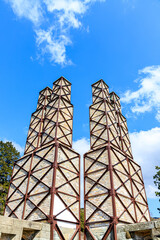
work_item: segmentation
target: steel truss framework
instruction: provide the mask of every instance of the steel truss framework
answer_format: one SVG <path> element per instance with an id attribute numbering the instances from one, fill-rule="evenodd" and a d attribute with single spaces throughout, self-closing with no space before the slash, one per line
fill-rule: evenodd
<path id="1" fill-rule="evenodd" d="M 37 110 L 32 114 L 26 144 L 24 156 L 15 162 L 6 204 L 5 212 L 5 216 L 28 220 L 49 222 L 51 226 L 51 232 L 50 239 L 73 240 L 80 240 L 80 224 L 79 222 L 80 216 L 80 156 L 72 148 L 72 132 L 73 106 L 70 102 L 71 90 L 71 84 L 64 78 L 62 77 L 53 83 L 53 91 L 48 87 L 42 90 L 39 95 Z"/>
<path id="2" fill-rule="evenodd" d="M 110 93 L 107 84 L 102 80 L 101 80 L 92 85 L 92 89 L 93 103 L 90 107 L 90 140 L 91 150 L 84 155 L 84 180 L 85 184 L 84 191 L 85 198 L 84 202 L 85 222 L 85 239 L 91 239 L 95 240 L 100 239 L 113 239 L 117 240 L 116 225 L 119 224 L 126 224 L 139 222 L 150 221 L 150 217 L 143 179 L 140 166 L 133 160 L 127 126 L 126 120 L 121 111 L 120 99 L 114 92 Z"/>

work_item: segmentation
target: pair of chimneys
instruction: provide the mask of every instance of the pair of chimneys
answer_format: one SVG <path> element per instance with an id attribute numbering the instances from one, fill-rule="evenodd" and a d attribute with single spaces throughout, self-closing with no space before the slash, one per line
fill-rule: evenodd
<path id="1" fill-rule="evenodd" d="M 71 95 L 71 83 L 62 77 L 53 83 L 53 90 L 48 87 L 40 92 L 38 101 L 37 110 L 32 114 L 26 144 L 24 156 L 15 162 L 5 209 L 5 215 L 11 217 L 28 220 L 49 222 L 51 226 L 50 235 L 51 240 L 55 239 L 76 240 L 81 239 L 80 212 L 80 155 L 72 149 L 72 136 L 73 106 L 70 101 Z M 117 239 L 116 228 L 117 224 L 132 223 L 141 222 L 150 220 L 150 218 L 141 169 L 139 165 L 133 161 L 126 120 L 121 111 L 120 99 L 114 92 L 109 93 L 108 85 L 102 80 L 100 80 L 92 85 L 92 95 L 93 103 L 90 107 L 90 140 L 91 150 L 84 155 L 84 181 L 84 199 L 85 239 L 113 239 Z"/>

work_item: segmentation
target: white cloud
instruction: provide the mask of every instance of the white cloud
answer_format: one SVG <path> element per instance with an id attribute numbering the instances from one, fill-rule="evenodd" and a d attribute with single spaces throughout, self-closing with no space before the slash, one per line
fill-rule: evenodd
<path id="1" fill-rule="evenodd" d="M 58 11 L 58 19 L 61 26 L 62 27 L 66 25 L 68 25 L 72 27 L 77 28 L 81 26 L 81 23 L 76 16 L 76 14 L 83 14 L 86 10 L 86 5 L 83 1 L 77 0 L 53 0 L 46 0 L 45 3 L 49 12 L 53 13 L 54 11 Z"/>
<path id="2" fill-rule="evenodd" d="M 28 19 L 34 23 L 35 25 L 40 23 L 42 20 L 43 16 L 41 4 L 40 0 L 33 0 L 35 1 L 29 0 L 5 0 L 8 4 L 9 2 L 11 6 L 13 10 L 13 11 L 17 16 L 21 18 L 23 17 Z"/>
<path id="3" fill-rule="evenodd" d="M 155 193 L 157 189 L 154 183 L 153 177 L 156 173 L 155 166 L 160 166 L 160 128 L 156 127 L 157 128 L 153 128 L 150 130 L 130 133 L 130 136 L 132 147 L 134 159 L 142 168 L 142 172 L 144 179 L 147 194 L 148 198 L 156 198 Z"/>
<path id="4" fill-rule="evenodd" d="M 147 197 L 151 199 L 158 199 L 155 195 L 156 190 L 157 192 L 157 187 L 152 185 L 146 185 L 146 189 Z"/>
<path id="5" fill-rule="evenodd" d="M 81 181 L 81 207 L 84 207 L 84 201 L 83 203 L 84 193 L 84 180 L 83 182 L 84 176 L 84 169 L 83 158 L 83 154 L 87 152 L 90 148 L 90 144 L 89 139 L 83 138 L 82 138 L 78 140 L 73 142 L 73 149 L 78 152 L 81 156 L 81 175 L 80 173 Z"/>
<path id="6" fill-rule="evenodd" d="M 44 55 L 49 54 L 50 58 L 50 61 L 56 63 L 61 64 L 65 65 L 63 64 L 71 63 L 71 61 L 67 61 L 66 54 L 66 46 L 70 44 L 71 42 L 69 38 L 65 35 L 61 35 L 56 38 L 56 36 L 54 36 L 53 31 L 52 29 L 47 30 L 47 31 L 40 29 L 36 31 L 37 39 L 36 37 L 36 41 L 38 46 L 41 50 L 41 54 Z"/>
<path id="7" fill-rule="evenodd" d="M 24 147 L 23 147 L 17 143 L 13 141 L 14 142 L 12 142 L 14 147 L 21 153 L 19 154 L 24 154 Z"/>
<path id="8" fill-rule="evenodd" d="M 143 69 L 139 71 L 140 76 L 138 89 L 135 91 L 127 90 L 121 98 L 121 102 L 129 104 L 131 104 L 131 111 L 134 113 L 141 113 L 150 112 L 153 110 L 157 111 L 156 112 L 156 118 L 160 123 L 160 65 L 156 66 L 150 66 Z"/>
<path id="9" fill-rule="evenodd" d="M 72 27 L 77 29 L 81 28 L 82 24 L 81 19 L 85 13 L 92 3 L 96 2 L 103 2 L 106 0 L 3 0 L 9 3 L 15 14 L 20 18 L 25 18 L 31 21 L 33 25 L 36 36 L 36 42 L 40 50 L 40 54 L 45 55 L 49 55 L 50 62 L 64 65 L 72 63 L 70 60 L 67 60 L 66 53 L 66 47 L 72 43 L 70 36 L 70 31 Z"/>
<path id="10" fill-rule="evenodd" d="M 78 140 L 73 142 L 73 149 L 78 152 L 81 156 L 81 158 L 83 158 L 83 154 L 87 152 L 90 148 L 90 144 L 89 139 L 83 138 L 82 138 Z"/>
<path id="11" fill-rule="evenodd" d="M 24 153 L 24 147 L 15 142 L 16 141 L 9 140 L 5 138 L 6 139 L 1 140 L 4 142 L 12 142 L 13 145 L 20 153 L 22 156 Z"/>

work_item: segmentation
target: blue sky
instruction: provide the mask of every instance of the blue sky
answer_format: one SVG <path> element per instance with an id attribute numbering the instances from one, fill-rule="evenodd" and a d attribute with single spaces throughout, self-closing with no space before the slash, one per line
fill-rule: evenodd
<path id="1" fill-rule="evenodd" d="M 89 114 L 88 107 L 91 103 L 91 84 L 102 78 L 110 87 L 110 91 L 115 91 L 122 99 L 123 114 L 127 117 L 133 152 L 135 159 L 142 167 L 150 209 L 152 216 L 160 217 L 156 207 L 160 205 L 154 193 L 156 189 L 153 182 L 154 167 L 160 163 L 160 13 L 160 0 L 154 0 L 67 0 L 1 0 L 0 5 L 0 30 L 1 34 L 0 43 L 0 87 L 1 91 L 0 98 L 1 113 L 0 124 L 0 139 L 13 141 L 22 153 L 25 144 L 31 113 L 35 111 L 38 97 L 38 92 L 47 86 L 52 87 L 52 83 L 62 75 L 72 82 L 72 102 L 74 106 L 74 125 L 73 134 L 74 146 L 81 154 L 89 149 Z"/>

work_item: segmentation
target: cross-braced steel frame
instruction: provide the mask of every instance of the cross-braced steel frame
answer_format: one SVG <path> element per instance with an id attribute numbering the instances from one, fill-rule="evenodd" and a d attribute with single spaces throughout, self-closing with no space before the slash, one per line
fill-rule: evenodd
<path id="1" fill-rule="evenodd" d="M 53 90 L 48 87 L 42 90 L 39 95 L 37 110 L 32 114 L 25 149 L 24 156 L 15 162 L 5 209 L 5 216 L 21 219 L 37 221 L 42 221 L 50 223 L 51 227 L 50 234 L 50 240 L 56 239 L 65 240 L 80 240 L 80 156 L 72 148 L 72 132 L 73 110 L 73 106 L 70 101 L 71 91 L 71 83 L 62 77 L 53 83 Z"/>
<path id="2" fill-rule="evenodd" d="M 92 91 L 93 103 L 90 107 L 90 142 L 91 150 L 84 155 L 84 180 L 85 184 L 84 191 L 85 198 L 84 201 L 85 223 L 85 239 L 91 239 L 95 240 L 100 239 L 104 240 L 109 239 L 117 240 L 117 235 L 116 228 L 117 224 L 126 224 L 146 221 L 150 221 L 150 216 L 148 206 L 143 179 L 140 166 L 133 160 L 127 126 L 126 120 L 121 111 L 120 99 L 114 92 L 110 93 L 107 84 L 102 80 L 100 80 L 92 85 Z"/>

